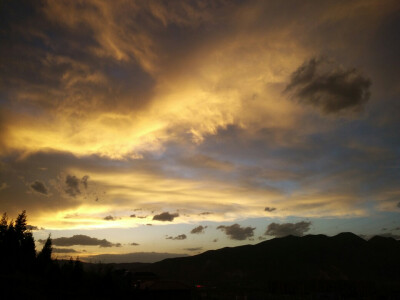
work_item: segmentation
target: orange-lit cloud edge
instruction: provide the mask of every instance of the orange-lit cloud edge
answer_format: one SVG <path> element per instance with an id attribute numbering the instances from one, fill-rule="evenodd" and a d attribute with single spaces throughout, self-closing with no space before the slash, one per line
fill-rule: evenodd
<path id="1" fill-rule="evenodd" d="M 315 109 L 293 100 L 285 90 L 293 73 L 303 62 L 324 52 L 321 45 L 325 41 L 317 28 L 338 23 L 338 32 L 345 32 L 350 24 L 372 33 L 396 5 L 394 1 L 385 3 L 354 1 L 344 9 L 338 5 L 316 5 L 306 13 L 313 21 L 305 21 L 289 7 L 280 8 L 296 17 L 297 22 L 276 18 L 270 21 L 263 21 L 270 5 L 255 1 L 245 5 L 223 4 L 214 10 L 210 7 L 192 7 L 186 3 L 170 11 L 159 2 L 113 5 L 100 1 L 89 1 L 85 10 L 71 3 L 48 1 L 41 12 L 53 24 L 75 31 L 83 24 L 90 29 L 95 43 L 84 48 L 85 54 L 93 59 L 112 61 L 118 66 L 126 64 L 142 70 L 152 81 L 151 91 L 139 96 L 133 91 L 120 91 L 105 69 L 97 68 L 95 63 L 59 53 L 48 53 L 41 63 L 53 67 L 66 67 L 57 85 L 28 86 L 13 93 L 13 102 L 2 112 L 2 156 L 16 154 L 18 161 L 28 160 L 39 153 L 68 153 L 79 161 L 94 157 L 107 163 L 130 166 L 122 169 L 63 165 L 55 178 L 49 179 L 43 174 L 50 193 L 43 195 L 31 191 L 29 187 L 33 179 L 25 178 L 26 196 L 53 200 L 61 204 L 50 206 L 32 205 L 29 217 L 32 223 L 50 230 L 79 229 L 130 228 L 147 224 L 166 225 L 171 223 L 152 220 L 155 214 L 166 211 L 179 213 L 173 224 L 197 224 L 204 221 L 227 222 L 266 216 L 265 207 L 277 207 L 272 216 L 283 220 L 289 216 L 339 218 L 368 216 L 372 211 L 361 194 L 345 185 L 346 181 L 356 184 L 365 179 L 348 171 L 315 179 L 315 183 L 299 180 L 299 186 L 289 192 L 275 183 L 292 179 L 285 158 L 264 164 L 271 167 L 265 181 L 274 182 L 269 186 L 258 186 L 241 178 L 230 179 L 230 174 L 241 171 L 245 166 L 241 161 L 222 160 L 214 155 L 199 155 L 197 150 L 221 133 L 234 128 L 251 138 L 264 139 L 259 133 L 266 130 L 273 132 L 272 149 L 306 149 L 310 146 L 304 138 L 316 134 L 330 134 L 342 121 L 367 118 L 363 115 L 323 116 Z M 174 169 L 171 164 L 166 171 L 155 168 L 156 157 L 166 157 L 171 145 L 184 149 L 183 165 L 201 170 L 192 177 Z M 204 30 L 192 45 L 178 44 L 185 49 L 176 49 L 159 36 L 172 25 L 191 31 Z M 374 211 L 396 211 L 395 199 L 400 193 L 394 186 L 374 191 Z M 344 39 L 334 39 L 325 48 L 336 47 L 339 60 L 345 52 L 344 65 L 357 56 L 358 46 L 346 44 Z M 89 176 L 87 190 L 80 185 L 80 193 L 74 196 L 65 194 L 65 181 L 68 174 L 78 177 Z M 355 141 L 345 147 L 365 153 L 375 150 Z M 392 155 L 391 150 L 377 147 L 373 157 L 385 157 Z M 152 19 L 144 24 L 132 16 L 149 13 Z M 133 218 L 134 208 L 141 208 L 144 218 Z M 28 34 L 41 37 L 41 28 L 33 28 Z M 135 167 L 149 160 L 150 155 L 153 159 L 150 167 Z M 5 179 L 0 192 L 11 188 Z M 357 40 L 368 44 L 367 37 L 363 36 Z M 111 221 L 103 219 L 110 215 L 116 219 Z M 20 209 L 9 204 L 10 211 Z M 356 28 L 348 34 L 359 34 Z M 207 216 L 201 212 L 213 212 Z"/>

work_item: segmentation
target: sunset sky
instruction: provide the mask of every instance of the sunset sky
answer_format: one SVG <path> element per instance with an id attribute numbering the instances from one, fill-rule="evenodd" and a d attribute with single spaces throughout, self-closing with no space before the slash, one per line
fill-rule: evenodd
<path id="1" fill-rule="evenodd" d="M 57 257 L 136 253 L 159 260 L 156 253 L 191 255 L 217 248 L 250 244 L 285 235 L 326 234 L 330 236 L 347 230 L 367 237 L 378 234 L 400 238 L 400 4 L 399 0 L 319 1 L 18 1 L 0 1 L 0 213 L 6 212 L 11 219 L 25 209 L 39 250 L 50 233 Z"/>

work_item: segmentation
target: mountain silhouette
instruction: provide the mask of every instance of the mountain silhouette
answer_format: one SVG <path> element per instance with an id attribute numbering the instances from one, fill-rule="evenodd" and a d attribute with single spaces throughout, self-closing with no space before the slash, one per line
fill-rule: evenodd
<path id="1" fill-rule="evenodd" d="M 398 281 L 400 277 L 400 242 L 390 238 L 377 236 L 367 241 L 352 233 L 347 232 L 331 237 L 323 235 L 308 235 L 303 237 L 289 236 L 281 238 L 276 238 L 253 245 L 247 245 L 235 247 L 228 247 L 217 250 L 210 250 L 196 256 L 167 259 L 153 264 L 131 265 L 133 271 L 144 271 L 153 272 L 162 277 L 194 283 L 199 282 L 206 284 L 234 283 L 259 285 L 269 281 L 323 280 L 364 281 Z M 124 264 L 124 268 L 129 268 L 129 264 Z"/>

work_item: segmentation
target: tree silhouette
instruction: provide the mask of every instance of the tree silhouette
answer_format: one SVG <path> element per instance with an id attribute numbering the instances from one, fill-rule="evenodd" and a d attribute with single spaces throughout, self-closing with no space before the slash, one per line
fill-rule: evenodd
<path id="1" fill-rule="evenodd" d="M 0 242 L 1 244 L 4 240 L 5 235 L 8 227 L 8 218 L 7 213 L 3 213 L 2 217 L 0 221 Z"/>
<path id="2" fill-rule="evenodd" d="M 8 271 L 14 271 L 19 265 L 18 259 L 19 257 L 18 253 L 19 251 L 19 245 L 16 232 L 14 225 L 14 221 L 12 220 L 11 220 L 8 226 L 5 236 L 4 248 L 5 252 L 4 263 L 5 269 Z"/>
<path id="3" fill-rule="evenodd" d="M 31 231 L 27 229 L 27 218 L 25 210 L 17 216 L 15 221 L 8 221 L 8 217 L 6 213 L 3 214 L 0 223 L 0 258 L 1 272 L 3 273 L 12 272 L 16 270 L 31 270 L 34 264 L 36 257 L 36 253 L 34 240 Z"/>
<path id="4" fill-rule="evenodd" d="M 52 247 L 52 245 L 51 236 L 49 235 L 41 251 L 38 255 L 38 260 L 44 263 L 47 263 L 51 261 Z"/>
<path id="5" fill-rule="evenodd" d="M 17 252 L 16 252 L 18 268 L 22 269 L 29 269 L 33 265 L 35 258 L 36 254 L 34 240 L 31 232 L 27 228 L 27 219 L 26 212 L 25 210 L 17 216 L 14 225 L 15 235 L 17 247 Z"/>
<path id="6" fill-rule="evenodd" d="M 14 227 L 15 229 L 16 236 L 20 245 L 21 245 L 23 238 L 24 240 L 24 235 L 27 229 L 26 227 L 27 223 L 26 213 L 25 209 L 23 212 L 18 215 L 15 221 Z"/>
<path id="7" fill-rule="evenodd" d="M 7 266 L 7 255 L 9 251 L 8 250 L 7 244 L 9 244 L 6 242 L 8 235 L 8 217 L 6 213 L 4 213 L 0 221 L 0 264 L 2 267 L 0 270 L 0 272 L 5 270 Z"/>
<path id="8" fill-rule="evenodd" d="M 29 231 L 25 232 L 23 240 L 22 238 L 21 246 L 20 250 L 21 248 L 20 254 L 22 266 L 25 269 L 31 269 L 34 264 L 36 257 L 36 252 L 34 239 L 32 233 Z"/>

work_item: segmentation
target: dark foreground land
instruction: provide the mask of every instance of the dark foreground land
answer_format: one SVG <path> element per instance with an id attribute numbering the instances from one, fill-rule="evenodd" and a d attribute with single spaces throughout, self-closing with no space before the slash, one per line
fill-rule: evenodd
<path id="1" fill-rule="evenodd" d="M 78 260 L 58 261 L 51 259 L 52 247 L 50 236 L 40 253 L 36 254 L 32 235 L 26 227 L 26 217 L 24 211 L 15 221 L 8 223 L 5 215 L 0 223 L 0 299 L 248 299 L 400 299 L 400 242 L 393 239 L 377 236 L 367 241 L 351 233 L 342 233 L 333 237 L 321 235 L 311 235 L 300 237 L 289 236 L 270 240 L 254 245 L 249 245 L 204 252 L 196 256 L 168 259 L 152 264 L 135 263 L 119 264 L 95 264 L 83 263 Z"/>
<path id="2" fill-rule="evenodd" d="M 400 242 L 393 239 L 377 236 L 367 241 L 351 233 L 342 233 L 333 237 L 329 237 L 322 235 L 310 235 L 302 237 L 289 236 L 282 238 L 277 238 L 254 245 L 249 245 L 204 252 L 197 256 L 168 259 L 152 264 L 117 264 L 113 267 L 136 272 L 152 272 L 162 278 L 184 282 L 192 286 L 197 286 L 192 294 L 194 299 L 353 299 L 357 298 L 372 299 L 400 299 Z"/>
<path id="3" fill-rule="evenodd" d="M 10 293 L 18 298 L 41 299 L 400 299 L 400 242 L 390 238 L 376 237 L 368 242 L 350 233 L 345 233 L 331 238 L 324 236 L 286 237 L 263 242 L 256 245 L 221 249 L 186 258 L 167 259 L 153 264 L 132 263 L 122 264 L 92 264 L 75 261 L 55 261 L 45 270 L 39 273 L 19 272 L 4 275 L 0 278 L 3 295 Z"/>

